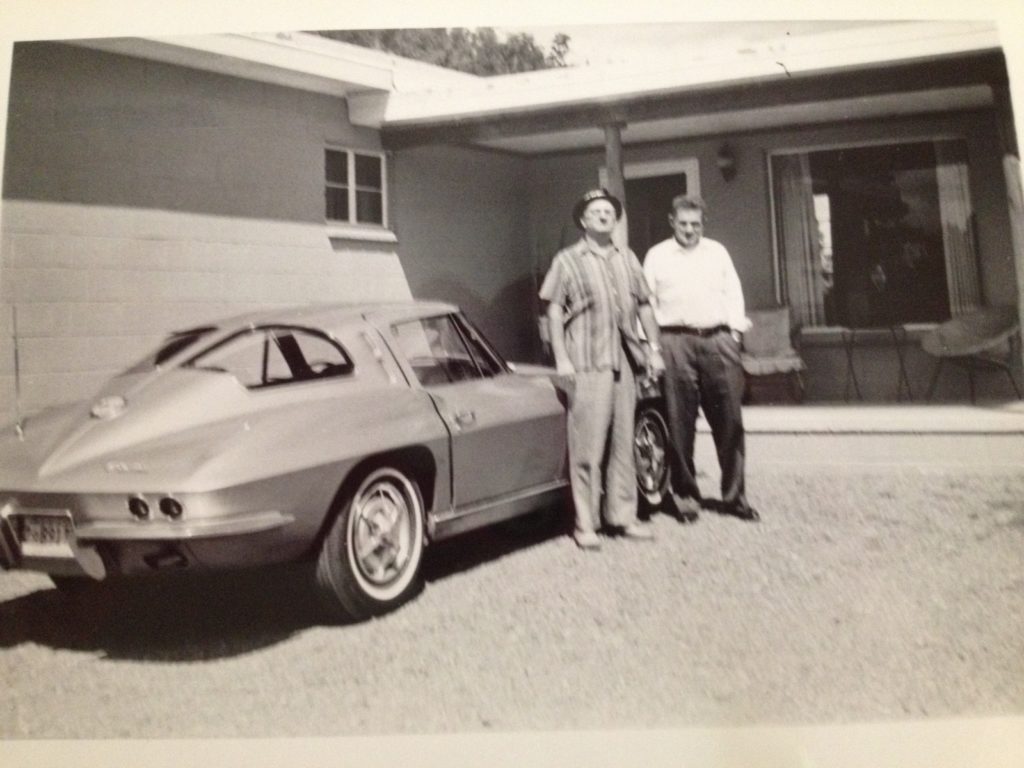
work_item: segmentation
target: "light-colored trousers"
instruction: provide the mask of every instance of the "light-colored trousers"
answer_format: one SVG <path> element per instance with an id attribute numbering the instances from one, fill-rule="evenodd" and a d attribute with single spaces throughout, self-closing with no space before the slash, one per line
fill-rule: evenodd
<path id="1" fill-rule="evenodd" d="M 573 385 L 569 394 L 568 429 L 569 471 L 575 514 L 576 532 L 591 532 L 600 527 L 602 517 L 608 526 L 626 526 L 637 522 L 637 494 L 633 446 L 636 397 L 636 386 L 634 376 L 627 363 L 619 373 L 609 370 L 577 372 L 572 378 Z"/>

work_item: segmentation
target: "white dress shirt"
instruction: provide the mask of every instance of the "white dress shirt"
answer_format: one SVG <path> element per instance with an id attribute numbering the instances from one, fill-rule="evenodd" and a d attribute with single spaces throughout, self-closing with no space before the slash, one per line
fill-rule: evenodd
<path id="1" fill-rule="evenodd" d="M 686 249 L 673 237 L 650 247 L 642 267 L 653 295 L 652 300 L 655 316 L 659 326 L 682 325 L 698 328 L 710 328 L 725 324 L 735 331 L 744 332 L 749 328 L 750 323 L 746 316 L 741 284 L 727 249 L 717 241 L 703 237 L 693 249 Z"/>

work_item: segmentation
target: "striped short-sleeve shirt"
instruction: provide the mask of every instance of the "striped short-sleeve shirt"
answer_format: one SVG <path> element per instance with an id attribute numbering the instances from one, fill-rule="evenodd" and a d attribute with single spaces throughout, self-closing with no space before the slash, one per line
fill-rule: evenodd
<path id="1" fill-rule="evenodd" d="M 612 246 L 605 256 L 594 252 L 584 238 L 575 244 L 557 253 L 541 287 L 539 294 L 541 299 L 561 305 L 563 309 L 566 351 L 577 371 L 612 369 L 617 371 L 622 363 L 624 342 L 638 345 L 637 320 L 637 307 L 650 301 L 650 291 L 637 258 L 631 251 Z"/>

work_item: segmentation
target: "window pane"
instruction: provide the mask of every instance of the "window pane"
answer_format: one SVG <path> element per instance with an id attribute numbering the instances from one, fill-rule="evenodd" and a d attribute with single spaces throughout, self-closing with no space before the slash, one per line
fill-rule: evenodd
<path id="1" fill-rule="evenodd" d="M 194 346 L 197 342 L 217 330 L 213 325 L 174 333 L 162 342 L 159 348 L 129 368 L 125 373 L 130 374 L 148 372 L 159 366 L 188 348 Z"/>
<path id="2" fill-rule="evenodd" d="M 333 150 L 325 150 L 325 176 L 327 181 L 340 184 L 348 184 L 347 152 Z"/>
<path id="3" fill-rule="evenodd" d="M 352 364 L 347 355 L 337 344 L 322 336 L 297 330 L 290 333 L 302 357 L 302 376 L 307 377 L 326 377 L 346 374 L 352 372 Z"/>
<path id="4" fill-rule="evenodd" d="M 960 239 L 968 244 L 958 250 L 950 247 L 946 209 L 956 191 L 958 207 L 970 212 L 970 203 L 965 174 L 954 190 L 940 188 L 937 173 L 941 170 L 932 142 L 921 142 L 820 151 L 772 158 L 783 284 L 797 320 L 804 324 L 867 327 L 913 322 L 939 322 L 950 317 L 950 296 L 947 280 L 947 265 L 968 262 L 965 271 L 977 270 L 974 251 L 969 242 L 971 233 Z M 950 258 L 954 251 L 968 253 L 958 261 Z"/>
<path id="5" fill-rule="evenodd" d="M 362 155 L 357 153 L 355 156 L 355 162 L 356 184 L 362 187 L 371 187 L 378 190 L 382 189 L 382 180 L 381 171 L 382 167 L 381 158 L 374 156 Z"/>
<path id="6" fill-rule="evenodd" d="M 357 222 L 362 223 L 366 223 L 383 224 L 382 205 L 382 194 L 378 192 L 357 191 L 356 196 L 356 204 L 357 208 L 356 217 Z"/>
<path id="7" fill-rule="evenodd" d="M 348 190 L 330 187 L 325 190 L 326 202 L 326 218 L 329 220 L 342 221 L 348 221 Z"/>
<path id="8" fill-rule="evenodd" d="M 393 328 L 401 349 L 421 384 L 426 387 L 479 378 L 480 374 L 476 365 L 462 341 L 461 337 L 448 316 L 398 325 Z"/>
<path id="9" fill-rule="evenodd" d="M 234 376 L 243 385 L 250 388 L 258 387 L 265 383 L 263 374 L 265 361 L 268 369 L 268 377 L 278 375 L 287 375 L 287 368 L 264 332 L 252 332 L 240 335 L 211 350 L 195 360 L 193 364 L 196 368 L 227 373 Z"/>

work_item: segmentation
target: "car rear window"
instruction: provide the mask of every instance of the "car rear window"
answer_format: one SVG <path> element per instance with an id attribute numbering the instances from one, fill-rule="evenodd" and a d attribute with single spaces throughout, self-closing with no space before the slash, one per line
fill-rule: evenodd
<path id="1" fill-rule="evenodd" d="M 351 358 L 337 340 L 317 330 L 292 326 L 264 326 L 250 329 L 232 336 L 188 360 L 184 365 L 196 369 L 230 374 L 246 387 L 252 389 L 327 378 L 350 374 L 353 369 Z"/>
<path id="2" fill-rule="evenodd" d="M 200 340 L 209 336 L 218 329 L 214 326 L 204 326 L 186 330 L 174 332 L 161 342 L 160 346 L 123 372 L 129 374 L 144 373 L 155 369 L 184 351 L 195 346 Z"/>

